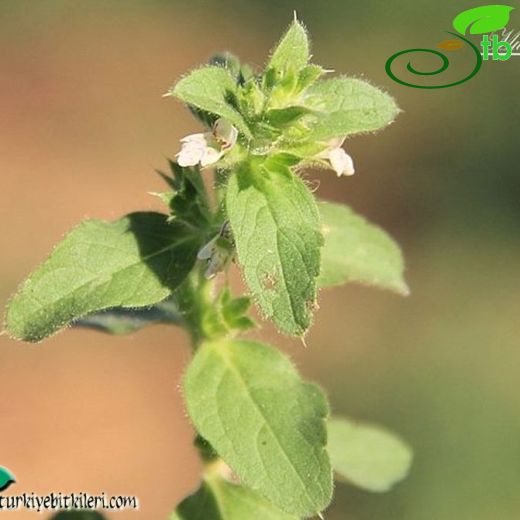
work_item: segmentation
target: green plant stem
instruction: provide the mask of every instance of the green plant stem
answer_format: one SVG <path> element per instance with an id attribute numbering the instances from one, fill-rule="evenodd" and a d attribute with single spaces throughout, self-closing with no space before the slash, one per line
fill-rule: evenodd
<path id="1" fill-rule="evenodd" d="M 192 350 L 195 351 L 207 337 L 203 324 L 205 309 L 212 304 L 212 300 L 214 291 L 214 283 L 206 278 L 205 279 L 202 266 L 197 266 L 194 270 L 176 292 L 176 300 L 180 310 L 186 330 L 190 333 Z"/>

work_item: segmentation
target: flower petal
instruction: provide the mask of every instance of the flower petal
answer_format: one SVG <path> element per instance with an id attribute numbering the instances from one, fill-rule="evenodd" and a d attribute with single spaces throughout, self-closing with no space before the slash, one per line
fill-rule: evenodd
<path id="1" fill-rule="evenodd" d="M 204 152 L 200 160 L 201 167 L 207 166 L 216 163 L 220 159 L 224 152 L 219 151 L 214 148 L 208 146 L 204 150 Z"/>
<path id="2" fill-rule="evenodd" d="M 329 156 L 328 157 L 332 167 L 338 176 L 345 175 L 353 175 L 355 172 L 353 161 L 350 155 L 349 155 L 341 148 L 335 148 L 329 152 Z"/>
<path id="3" fill-rule="evenodd" d="M 180 152 L 176 155 L 178 164 L 183 167 L 194 166 L 198 164 L 201 160 L 204 155 L 205 151 L 204 147 L 196 147 L 183 145 Z"/>
<path id="4" fill-rule="evenodd" d="M 203 133 L 197 133 L 195 134 L 191 134 L 186 136 L 181 139 L 180 140 L 181 143 L 199 143 L 202 145 L 206 145 L 206 135 Z"/>
<path id="5" fill-rule="evenodd" d="M 216 121 L 212 132 L 191 134 L 181 139 L 181 151 L 176 155 L 178 164 L 183 167 L 188 166 L 194 166 L 200 163 L 203 167 L 217 162 L 227 150 L 235 144 L 238 136 L 238 130 L 226 119 L 221 118 Z"/>
<path id="6" fill-rule="evenodd" d="M 333 150 L 341 147 L 345 141 L 346 140 L 346 136 L 342 136 L 344 137 L 337 137 L 330 139 L 327 143 L 327 147 L 329 150 Z"/>
<path id="7" fill-rule="evenodd" d="M 214 253 L 216 247 L 216 243 L 218 238 L 218 235 L 217 235 L 207 243 L 198 251 L 197 255 L 197 259 L 202 260 L 207 260 L 211 258 Z"/>
<path id="8" fill-rule="evenodd" d="M 213 134 L 217 142 L 221 145 L 223 150 L 226 150 L 230 148 L 235 145 L 238 137 L 238 131 L 227 119 L 223 118 L 219 118 L 215 123 L 213 129 Z"/>

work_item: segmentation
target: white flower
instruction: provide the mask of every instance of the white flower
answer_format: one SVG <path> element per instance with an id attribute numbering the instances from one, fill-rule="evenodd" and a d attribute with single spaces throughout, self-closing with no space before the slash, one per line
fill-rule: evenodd
<path id="1" fill-rule="evenodd" d="M 221 227 L 218 234 L 199 250 L 197 257 L 200 260 L 207 261 L 207 265 L 205 275 L 206 279 L 212 279 L 218 273 L 227 269 L 233 259 L 235 252 L 235 247 L 229 223 L 229 221 L 225 221 Z"/>
<path id="2" fill-rule="evenodd" d="M 238 131 L 230 122 L 220 117 L 215 123 L 211 132 L 192 134 L 181 139 L 181 151 L 176 155 L 178 164 L 183 167 L 192 166 L 199 164 L 203 167 L 216 163 L 224 154 L 236 144 L 238 135 Z"/>
<path id="3" fill-rule="evenodd" d="M 213 153 L 220 153 L 216 150 L 211 148 L 208 144 L 205 134 L 199 133 L 195 134 L 189 135 L 181 139 L 181 150 L 177 155 L 177 161 L 179 165 L 183 167 L 196 165 L 203 162 L 208 164 L 207 160 L 215 154 Z"/>
<path id="4" fill-rule="evenodd" d="M 219 118 L 215 123 L 213 127 L 213 135 L 216 141 L 220 144 L 223 151 L 227 151 L 235 145 L 238 137 L 238 131 L 228 120 L 223 118 Z"/>
<path id="5" fill-rule="evenodd" d="M 355 172 L 353 160 L 350 155 L 349 156 L 341 146 L 345 142 L 345 138 L 335 138 L 329 142 L 326 150 L 318 154 L 317 158 L 329 161 L 332 168 L 337 174 L 339 176 L 345 175 L 349 176 L 354 174 Z"/>

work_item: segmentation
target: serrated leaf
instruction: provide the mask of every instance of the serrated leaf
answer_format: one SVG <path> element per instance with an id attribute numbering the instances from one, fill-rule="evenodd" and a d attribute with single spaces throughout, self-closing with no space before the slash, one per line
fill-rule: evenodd
<path id="1" fill-rule="evenodd" d="M 0 492 L 7 489 L 10 485 L 14 483 L 16 480 L 13 474 L 7 469 L 3 467 L 0 467 Z"/>
<path id="2" fill-rule="evenodd" d="M 385 492 L 407 476 L 412 462 L 412 452 L 408 445 L 397 436 L 379 427 L 355 422 L 342 418 L 330 418 L 328 425 L 328 447 L 333 467 L 339 476 L 351 483 L 366 490 L 376 492 Z"/>
<path id="3" fill-rule="evenodd" d="M 190 229 L 179 223 L 168 224 L 166 215 L 149 212 L 131 214 L 114 222 L 95 220 L 85 221 L 67 235 L 50 256 L 27 280 L 9 304 L 6 320 L 6 331 L 14 337 L 27 341 L 38 341 L 67 325 L 73 320 L 94 312 L 117 306 L 128 308 L 148 306 L 165 299 L 185 278 L 193 266 L 201 238 Z"/>
<path id="4" fill-rule="evenodd" d="M 297 520 L 297 517 L 282 512 L 259 495 L 246 487 L 228 482 L 218 477 L 212 477 L 204 480 L 197 492 L 183 500 L 168 520 Z"/>
<path id="5" fill-rule="evenodd" d="M 279 161 L 273 158 L 264 163 L 243 164 L 229 180 L 226 202 L 227 211 L 236 244 L 238 260 L 249 288 L 265 317 L 273 320 L 279 329 L 286 334 L 303 335 L 310 325 L 316 297 L 316 278 L 319 274 L 321 238 L 318 211 L 313 197 L 303 181 L 293 174 L 285 163 L 287 155 L 283 155 Z"/>
<path id="6" fill-rule="evenodd" d="M 267 345 L 246 341 L 222 341 L 202 344 L 188 368 L 184 381 L 184 390 L 189 414 L 198 432 L 207 440 L 247 487 L 258 493 L 287 513 L 305 517 L 315 515 L 329 504 L 332 492 L 331 471 L 329 460 L 325 449 L 326 431 L 324 420 L 328 413 L 328 406 L 323 392 L 316 386 L 303 381 L 289 360 L 277 350 Z"/>
<path id="7" fill-rule="evenodd" d="M 232 104 L 233 99 L 236 98 L 237 89 L 236 82 L 226 69 L 214 66 L 207 66 L 194 71 L 179 81 L 175 86 L 170 89 L 169 94 L 175 96 L 181 100 L 200 109 L 225 118 L 238 128 L 246 137 L 251 138 L 251 133 L 247 125 L 242 116 Z"/>
<path id="8" fill-rule="evenodd" d="M 481 34 L 493 32 L 501 30 L 508 24 L 510 17 L 510 13 L 514 8 L 507 5 L 486 5 L 463 11 L 456 16 L 453 21 L 453 27 L 460 33 L 464 35 L 468 29 L 470 34 Z"/>
<path id="9" fill-rule="evenodd" d="M 404 268 L 404 263 L 400 249 L 396 243 L 388 234 L 378 227 L 370 223 L 346 206 L 327 202 L 319 202 L 322 225 L 322 231 L 325 243 L 322 252 L 322 261 L 320 275 L 318 281 L 319 287 L 329 287 L 351 282 L 357 282 L 395 291 L 400 294 L 407 295 L 409 290 L 403 276 Z"/>
<path id="10" fill-rule="evenodd" d="M 273 69 L 283 71 L 290 69 L 295 70 L 299 70 L 306 66 L 310 57 L 308 36 L 304 26 L 297 20 L 295 20 L 284 35 L 277 46 L 273 51 L 266 69 Z"/>
<path id="11" fill-rule="evenodd" d="M 170 324 L 177 325 L 182 324 L 183 319 L 175 303 L 169 300 L 158 303 L 150 307 L 146 307 L 137 309 L 130 309 L 118 307 L 109 309 L 88 315 L 73 322 L 74 326 L 94 329 L 103 332 L 115 335 L 121 335 L 133 333 L 147 326 L 158 324 Z"/>
<path id="12" fill-rule="evenodd" d="M 327 140 L 336 137 L 341 137 L 359 133 L 376 131 L 390 124 L 398 114 L 399 110 L 393 98 L 388 94 L 366 82 L 355 78 L 340 77 L 316 82 L 307 90 L 306 105 L 322 112 L 322 116 L 318 118 L 311 130 L 310 139 Z"/>

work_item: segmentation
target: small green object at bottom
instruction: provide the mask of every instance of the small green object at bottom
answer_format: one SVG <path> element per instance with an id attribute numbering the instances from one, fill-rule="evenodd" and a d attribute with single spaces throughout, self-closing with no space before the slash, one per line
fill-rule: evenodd
<path id="1" fill-rule="evenodd" d="M 0 492 L 8 488 L 12 483 L 16 482 L 16 480 L 14 476 L 10 471 L 3 467 L 0 467 Z"/>
<path id="2" fill-rule="evenodd" d="M 63 511 L 59 512 L 50 519 L 52 520 L 106 520 L 106 517 L 95 511 L 81 510 L 71 510 L 69 511 Z"/>

